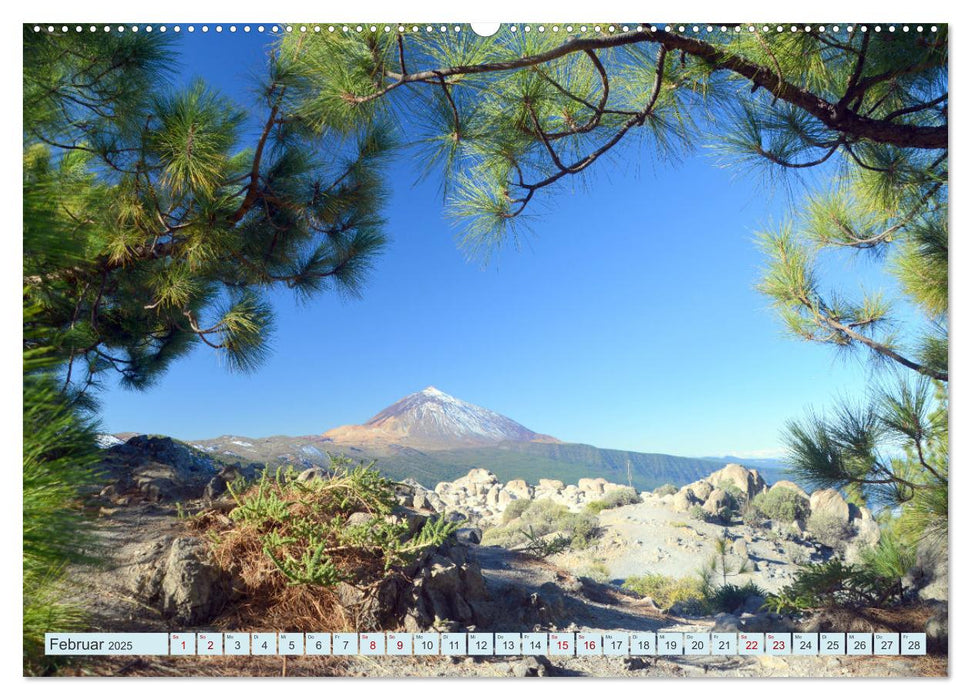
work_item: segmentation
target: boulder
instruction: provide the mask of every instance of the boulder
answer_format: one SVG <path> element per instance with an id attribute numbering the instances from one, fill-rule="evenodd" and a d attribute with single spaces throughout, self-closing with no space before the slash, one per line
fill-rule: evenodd
<path id="1" fill-rule="evenodd" d="M 563 482 L 559 480 L 544 479 L 540 479 L 538 485 L 537 489 L 539 489 L 557 492 L 562 490 L 566 487 Z"/>
<path id="2" fill-rule="evenodd" d="M 723 509 L 730 509 L 732 505 L 732 499 L 727 492 L 719 488 L 715 488 L 709 495 L 703 506 L 704 510 L 715 515 L 719 515 Z"/>
<path id="3" fill-rule="evenodd" d="M 750 499 L 767 488 L 766 484 L 757 471 L 747 469 L 741 465 L 732 463 L 727 465 L 722 469 L 711 474 L 704 481 L 717 488 L 727 482 L 735 486 L 744 494 L 746 498 Z"/>
<path id="4" fill-rule="evenodd" d="M 494 473 L 482 468 L 473 468 L 466 476 L 461 478 L 456 483 L 460 481 L 470 484 L 476 484 L 489 486 L 498 483 L 498 479 Z"/>
<path id="5" fill-rule="evenodd" d="M 809 495 L 799 486 L 791 481 L 785 480 L 781 480 L 776 482 L 770 487 L 769 491 L 784 490 L 788 490 L 794 492 L 804 499 L 809 500 Z"/>
<path id="6" fill-rule="evenodd" d="M 910 576 L 919 592 L 920 600 L 948 602 L 948 544 L 946 538 L 929 536 L 922 539 L 917 547 L 915 567 Z"/>
<path id="7" fill-rule="evenodd" d="M 533 496 L 533 490 L 525 480 L 519 479 L 509 481 L 505 486 L 505 491 L 517 499 L 531 499 Z"/>
<path id="8" fill-rule="evenodd" d="M 486 496 L 485 502 L 488 507 L 497 507 L 499 502 L 499 495 L 502 489 L 499 484 L 493 484 L 490 488 Z"/>
<path id="9" fill-rule="evenodd" d="M 297 475 L 297 481 L 302 482 L 307 482 L 313 480 L 321 480 L 328 479 L 332 476 L 332 472 L 319 466 L 315 466 L 302 471 Z"/>
<path id="10" fill-rule="evenodd" d="M 690 490 L 686 489 L 683 489 L 673 496 L 671 504 L 674 510 L 684 512 L 690 510 L 692 506 L 697 505 L 701 502 L 693 496 Z"/>
<path id="11" fill-rule="evenodd" d="M 428 497 L 428 493 L 423 490 L 416 492 L 413 498 L 412 505 L 416 510 L 434 510 Z"/>
<path id="12" fill-rule="evenodd" d="M 695 498 L 702 502 L 706 501 L 714 489 L 711 484 L 704 481 L 699 481 L 688 485 L 686 488 L 691 491 Z"/>
<path id="13" fill-rule="evenodd" d="M 936 606 L 934 611 L 925 624 L 925 632 L 927 636 L 927 651 L 934 653 L 939 653 L 946 654 L 948 651 L 948 607 L 947 603 L 943 603 Z"/>
<path id="14" fill-rule="evenodd" d="M 715 615 L 714 621 L 714 625 L 711 629 L 712 632 L 719 633 L 732 633 L 741 631 L 741 622 L 738 616 L 727 613 L 720 613 Z"/>
<path id="15" fill-rule="evenodd" d="M 870 518 L 859 518 L 852 521 L 854 528 L 854 536 L 864 547 L 873 547 L 879 542 L 881 534 L 879 526 L 871 516 Z"/>
<path id="16" fill-rule="evenodd" d="M 180 625 L 194 625 L 208 622 L 221 611 L 229 599 L 231 591 L 231 577 L 216 566 L 211 559 L 204 541 L 196 537 L 179 537 L 172 540 L 168 550 L 146 569 L 141 569 L 130 586 L 143 602 L 159 610 L 164 617 Z"/>
<path id="17" fill-rule="evenodd" d="M 822 515 L 827 516 L 847 525 L 850 520 L 850 508 L 839 492 L 834 489 L 824 489 L 814 492 L 810 497 L 810 508 L 812 516 Z"/>
<path id="18" fill-rule="evenodd" d="M 216 495 L 222 485 L 212 481 L 219 471 L 210 457 L 202 452 L 171 438 L 142 435 L 136 435 L 123 444 L 117 444 L 105 451 L 97 470 L 111 482 L 117 494 L 128 493 L 137 498 L 157 502 L 185 501 L 203 497 L 211 483 L 210 493 Z"/>
<path id="19" fill-rule="evenodd" d="M 584 492 L 589 495 L 600 495 L 604 493 L 604 484 L 606 483 L 604 479 L 582 478 L 578 480 L 577 486 L 578 490 Z"/>

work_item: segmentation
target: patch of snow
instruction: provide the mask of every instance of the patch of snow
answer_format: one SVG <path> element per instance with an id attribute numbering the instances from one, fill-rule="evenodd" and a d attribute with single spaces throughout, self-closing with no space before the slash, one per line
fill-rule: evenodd
<path id="1" fill-rule="evenodd" d="M 98 434 L 96 437 L 96 443 L 100 448 L 105 449 L 118 445 L 124 444 L 124 441 L 110 434 Z"/>

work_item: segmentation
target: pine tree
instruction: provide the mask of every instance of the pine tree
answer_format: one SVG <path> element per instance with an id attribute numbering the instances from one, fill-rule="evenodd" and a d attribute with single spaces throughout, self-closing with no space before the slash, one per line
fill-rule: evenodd
<path id="1" fill-rule="evenodd" d="M 51 34 L 24 29 L 24 280 L 26 300 L 40 310 L 29 325 L 57 343 L 68 387 L 80 396 L 109 371 L 118 373 L 126 386 L 144 388 L 199 341 L 221 352 L 230 368 L 249 371 L 266 355 L 273 319 L 265 292 L 279 286 L 307 298 L 327 289 L 355 295 L 384 243 L 380 210 L 385 194 L 380 172 L 392 145 L 379 122 L 341 128 L 317 123 L 306 107 L 314 92 L 298 69 L 305 61 L 305 48 L 299 40 L 273 50 L 256 109 L 246 111 L 200 82 L 178 90 L 167 82 L 174 58 L 171 35 L 140 33 Z M 255 123 L 258 136 L 247 135 Z"/>

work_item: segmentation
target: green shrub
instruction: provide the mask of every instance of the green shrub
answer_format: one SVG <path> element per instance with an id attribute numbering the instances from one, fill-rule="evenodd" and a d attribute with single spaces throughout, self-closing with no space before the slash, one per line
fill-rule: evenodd
<path id="1" fill-rule="evenodd" d="M 531 501 L 528 499 L 515 499 L 508 504 L 503 512 L 502 519 L 502 524 L 505 524 L 519 517 L 529 508 Z"/>
<path id="2" fill-rule="evenodd" d="M 916 544 L 909 539 L 894 534 L 888 530 L 884 530 L 877 544 L 860 552 L 860 566 L 872 575 L 890 580 L 899 580 L 907 576 L 916 564 Z"/>
<path id="3" fill-rule="evenodd" d="M 610 509 L 632 504 L 640 503 L 641 499 L 636 490 L 630 487 L 624 487 L 607 493 L 603 498 L 589 502 L 586 506 L 586 510 L 592 513 L 596 514 L 606 509 Z"/>
<path id="4" fill-rule="evenodd" d="M 743 503 L 747 501 L 747 495 L 733 482 L 729 480 L 724 480 L 716 487 L 726 492 L 730 497 L 733 503 L 733 510 L 738 510 Z"/>
<path id="5" fill-rule="evenodd" d="M 759 510 L 751 502 L 744 505 L 739 513 L 743 524 L 749 527 L 756 528 L 760 528 L 764 525 L 765 518 Z"/>
<path id="6" fill-rule="evenodd" d="M 756 495 L 752 500 L 752 505 L 760 515 L 770 519 L 789 523 L 796 520 L 805 520 L 809 515 L 809 504 L 807 500 L 791 489 L 778 488 L 763 492 Z"/>
<path id="7" fill-rule="evenodd" d="M 604 562 L 596 561 L 580 569 L 579 575 L 593 580 L 599 583 L 606 583 L 610 578 L 610 573 L 608 568 Z"/>
<path id="8" fill-rule="evenodd" d="M 709 606 L 712 611 L 732 613 L 742 607 L 748 598 L 755 596 L 766 598 L 767 593 L 753 582 L 749 581 L 740 586 L 730 583 L 719 586 L 708 597 Z"/>
<path id="9" fill-rule="evenodd" d="M 811 532 L 815 539 L 825 545 L 834 549 L 840 549 L 851 532 L 849 524 L 837 516 L 818 512 L 811 515 L 807 521 L 807 529 Z"/>
<path id="10" fill-rule="evenodd" d="M 509 548 L 522 548 L 541 555 L 548 555 L 556 552 L 551 550 L 562 551 L 562 541 L 568 542 L 567 548 L 584 549 L 597 537 L 598 525 L 596 517 L 589 512 L 573 513 L 564 505 L 555 503 L 547 498 L 528 502 L 528 507 L 517 517 L 484 532 L 482 542 L 486 545 L 497 545 Z"/>
<path id="11" fill-rule="evenodd" d="M 654 494 L 661 497 L 669 495 L 673 495 L 677 493 L 679 489 L 674 485 L 669 483 L 661 486 L 653 490 Z"/>
<path id="12" fill-rule="evenodd" d="M 825 563 L 809 564 L 799 571 L 792 582 L 777 593 L 767 596 L 767 607 L 776 612 L 791 612 L 823 608 L 844 607 L 892 607 L 899 604 L 903 597 L 903 589 L 899 578 L 883 576 L 878 570 L 865 566 L 849 565 L 834 557 Z"/>
<path id="13" fill-rule="evenodd" d="M 272 478 L 265 469 L 259 482 L 240 494 L 229 485 L 229 491 L 238 505 L 229 514 L 236 527 L 232 542 L 238 547 L 239 541 L 253 540 L 290 585 L 307 584 L 332 587 L 342 580 L 355 580 L 358 556 L 365 554 L 382 565 L 381 574 L 401 564 L 423 549 L 440 546 L 458 527 L 459 523 L 447 523 L 444 518 L 428 518 L 419 530 L 413 532 L 406 519 L 393 517 L 395 485 L 367 464 L 355 465 L 344 456 L 331 456 L 332 477 L 301 482 L 293 468 L 279 469 Z M 373 517 L 367 522 L 348 526 L 347 519 L 352 513 L 368 512 Z"/>
<path id="14" fill-rule="evenodd" d="M 695 504 L 689 509 L 688 514 L 690 519 L 705 522 L 713 522 L 716 518 L 713 514 L 708 512 L 700 505 Z"/>
<path id="15" fill-rule="evenodd" d="M 707 603 L 702 580 L 696 577 L 688 577 L 676 578 L 658 574 L 648 574 L 639 576 L 632 576 L 624 581 L 623 587 L 639 595 L 650 597 L 660 609 L 667 611 L 676 605 L 687 614 L 701 614 L 707 610 Z"/>
<path id="16" fill-rule="evenodd" d="M 792 542 L 785 542 L 783 545 L 783 550 L 787 560 L 793 564 L 802 565 L 808 563 L 808 556 L 806 550 L 797 544 Z"/>

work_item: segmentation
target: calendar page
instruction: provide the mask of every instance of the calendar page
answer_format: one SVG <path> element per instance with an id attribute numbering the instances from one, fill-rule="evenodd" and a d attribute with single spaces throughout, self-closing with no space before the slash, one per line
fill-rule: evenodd
<path id="1" fill-rule="evenodd" d="M 949 401 L 948 24 L 940 22 L 649 22 L 650 17 L 574 17 L 564 8 L 558 21 L 526 23 L 384 22 L 28 22 L 23 25 L 23 672 L 25 676 L 206 677 L 248 676 L 494 678 L 942 677 L 948 675 Z"/>

